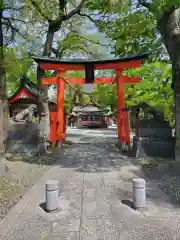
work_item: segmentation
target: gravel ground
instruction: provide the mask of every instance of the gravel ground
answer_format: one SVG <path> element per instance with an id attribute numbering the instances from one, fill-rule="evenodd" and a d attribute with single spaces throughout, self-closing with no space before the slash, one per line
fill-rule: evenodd
<path id="1" fill-rule="evenodd" d="M 175 206 L 176 206 L 180 207 L 180 163 L 179 161 L 175 161 L 171 159 L 166 160 L 164 159 L 153 159 L 152 164 L 153 165 L 149 164 L 149 166 L 143 166 L 143 169 L 146 177 L 150 178 L 149 179 L 158 181 L 158 184 L 160 188 L 164 193 L 168 195 L 170 202 Z"/>
<path id="2" fill-rule="evenodd" d="M 7 213 L 23 196 L 26 192 L 42 175 L 42 174 L 50 168 L 54 162 L 53 158 L 49 157 L 51 156 L 39 159 L 41 158 L 27 157 L 22 156 L 18 155 L 15 155 L 9 154 L 7 159 L 6 161 L 7 171 L 4 177 L 0 177 L 0 220 L 1 220 L 5 217 Z"/>

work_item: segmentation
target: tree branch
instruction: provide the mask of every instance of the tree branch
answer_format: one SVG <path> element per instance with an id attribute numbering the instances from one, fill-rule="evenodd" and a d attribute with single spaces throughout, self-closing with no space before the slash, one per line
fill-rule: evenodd
<path id="1" fill-rule="evenodd" d="M 73 33 L 77 35 L 79 37 L 92 43 L 95 44 L 106 47 L 111 46 L 110 44 L 102 44 L 99 42 L 97 42 L 82 36 L 77 33 L 77 32 L 72 30 L 71 33 Z"/>
<path id="2" fill-rule="evenodd" d="M 56 56 L 58 54 L 58 50 L 52 47 L 52 51 Z"/>
<path id="3" fill-rule="evenodd" d="M 165 11 L 164 12 L 162 16 L 157 20 L 158 25 L 160 26 L 164 25 L 166 27 L 167 24 L 170 16 L 178 7 L 177 7 L 173 5 L 172 7 L 171 5 L 171 8 Z"/>
<path id="4" fill-rule="evenodd" d="M 21 33 L 17 28 L 13 26 L 10 20 L 10 19 L 5 20 L 7 21 L 9 26 L 12 32 L 13 31 L 17 33 L 26 40 L 27 40 L 25 36 L 22 34 Z"/>
<path id="5" fill-rule="evenodd" d="M 80 33 L 76 32 L 78 31 L 73 30 L 73 26 L 71 22 L 69 21 L 68 20 L 69 26 L 70 24 L 71 29 L 67 35 L 66 36 L 67 39 L 68 35 L 71 35 L 72 33 L 80 38 L 88 41 L 95 44 L 106 47 L 111 46 L 111 44 L 102 44 L 99 42 L 94 41 L 85 37 L 81 36 Z"/>
<path id="6" fill-rule="evenodd" d="M 64 13 L 66 2 L 65 0 L 59 0 L 59 8 L 62 13 L 63 15 Z"/>
<path id="7" fill-rule="evenodd" d="M 93 22 L 95 22 L 97 21 L 93 19 L 90 15 L 83 13 L 80 12 L 78 13 L 77 14 L 83 17 L 86 17 Z"/>
<path id="8" fill-rule="evenodd" d="M 3 10 L 6 10 L 4 11 L 8 10 L 19 11 L 24 8 L 24 6 L 20 7 L 15 8 L 17 7 L 13 7 L 7 6 L 6 8 L 5 6 Z"/>
<path id="9" fill-rule="evenodd" d="M 89 15 L 85 13 L 80 13 L 82 12 L 78 13 L 79 16 L 86 17 L 91 21 L 95 23 L 101 22 L 102 21 L 108 17 L 107 15 L 106 17 L 106 12 L 103 16 L 99 16 L 101 17 L 97 20 L 94 19 L 90 16 L 98 16 L 93 14 Z"/>
<path id="10" fill-rule="evenodd" d="M 52 54 L 53 52 L 56 56 L 56 58 L 61 59 L 62 57 L 62 55 L 65 50 L 66 49 L 61 49 L 61 51 L 60 51 L 57 49 L 52 47 Z"/>
<path id="11" fill-rule="evenodd" d="M 87 54 L 91 54 L 91 52 L 85 49 L 85 48 L 78 45 L 79 46 L 68 46 L 60 49 L 60 50 L 53 48 L 52 47 L 52 51 L 56 56 L 56 58 L 62 58 L 63 53 L 67 50 L 71 50 L 75 49 L 79 50 L 78 49 L 83 51 L 87 53 Z"/>
<path id="12" fill-rule="evenodd" d="M 79 14 L 80 13 L 83 6 L 86 0 L 81 0 L 81 1 L 77 6 L 76 8 L 71 11 L 65 16 L 64 17 L 63 21 L 64 20 L 68 20 L 76 14 Z"/>
<path id="13" fill-rule="evenodd" d="M 2 19 L 7 21 L 8 20 L 21 22 L 26 24 L 28 22 L 20 19 L 19 19 L 8 17 L 4 17 L 3 15 Z"/>
<path id="14" fill-rule="evenodd" d="M 50 21 L 50 20 L 47 15 L 45 15 L 36 1 L 37 0 L 30 0 L 31 4 L 33 5 L 36 10 L 45 20 Z"/>
<path id="15" fill-rule="evenodd" d="M 138 3 L 142 6 L 146 8 L 151 12 L 154 13 L 153 9 L 152 8 L 152 4 L 147 2 L 146 0 L 138 0 Z"/>
<path id="16" fill-rule="evenodd" d="M 138 3 L 143 6 L 149 9 L 150 7 L 151 9 L 151 4 L 149 2 L 148 4 L 146 0 L 138 0 Z"/>
<path id="17" fill-rule="evenodd" d="M 59 30 L 62 24 L 62 22 L 68 20 L 75 15 L 79 13 L 80 13 L 81 10 L 86 0 L 81 0 L 81 1 L 77 6 L 76 8 L 75 8 L 66 15 L 64 14 L 65 8 L 65 0 L 59 0 L 60 8 L 60 12 L 58 17 L 54 20 L 48 20 L 49 23 L 51 27 L 54 31 L 55 32 Z M 36 0 L 32 0 L 30 1 L 34 1 Z M 38 13 L 40 11 L 39 9 Z"/>

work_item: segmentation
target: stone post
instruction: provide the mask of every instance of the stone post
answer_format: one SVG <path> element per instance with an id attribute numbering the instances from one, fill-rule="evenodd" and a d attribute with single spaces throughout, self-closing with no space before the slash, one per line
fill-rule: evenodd
<path id="1" fill-rule="evenodd" d="M 146 203 L 146 183 L 144 179 L 140 178 L 135 178 L 132 180 L 133 188 L 133 204 L 136 210 L 137 209 L 144 208 Z"/>
<path id="2" fill-rule="evenodd" d="M 52 180 L 48 180 L 46 183 L 46 211 L 49 212 L 53 212 L 58 210 L 58 181 Z"/>

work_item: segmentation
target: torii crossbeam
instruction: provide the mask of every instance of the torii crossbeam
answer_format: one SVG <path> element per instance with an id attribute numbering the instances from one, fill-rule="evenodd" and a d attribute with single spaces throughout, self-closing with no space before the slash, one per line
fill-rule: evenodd
<path id="1" fill-rule="evenodd" d="M 74 84 L 110 84 L 115 83 L 117 84 L 118 106 L 117 122 L 118 128 L 118 138 L 121 143 L 130 145 L 130 134 L 128 116 L 128 111 L 122 111 L 124 108 L 124 85 L 130 83 L 140 83 L 140 77 L 129 77 L 123 75 L 123 71 L 128 68 L 135 68 L 140 67 L 142 59 L 146 59 L 149 55 L 145 53 L 145 54 L 129 56 L 117 59 L 103 60 L 60 60 L 49 58 L 41 58 L 35 57 L 33 58 L 38 65 L 39 70 L 54 70 L 57 72 L 57 76 L 42 79 L 42 83 L 47 85 L 52 84 L 57 84 L 57 111 L 56 120 L 57 122 L 56 133 L 52 135 L 54 136 L 53 142 L 57 141 L 62 142 L 66 136 L 65 132 L 64 105 L 64 89 L 65 83 Z M 116 77 L 95 77 L 94 70 L 107 69 L 116 70 Z M 65 75 L 66 71 L 70 71 L 72 70 L 85 70 L 85 78 L 71 78 L 65 79 Z"/>

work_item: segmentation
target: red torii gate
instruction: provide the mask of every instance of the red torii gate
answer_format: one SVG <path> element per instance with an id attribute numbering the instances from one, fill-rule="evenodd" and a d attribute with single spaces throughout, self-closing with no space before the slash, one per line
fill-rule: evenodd
<path id="1" fill-rule="evenodd" d="M 65 83 L 76 84 L 109 84 L 116 83 L 117 85 L 118 107 L 117 112 L 118 138 L 121 143 L 130 145 L 130 134 L 128 116 L 128 111 L 123 111 L 124 107 L 124 85 L 128 83 L 140 83 L 140 77 L 130 77 L 122 75 L 124 70 L 128 68 L 138 68 L 141 64 L 141 60 L 147 58 L 149 54 L 142 54 L 138 55 L 129 56 L 117 59 L 105 60 L 66 60 L 58 60 L 50 58 L 40 58 L 36 57 L 32 58 L 38 63 L 39 73 L 41 70 L 55 70 L 58 74 L 54 77 L 43 78 L 42 81 L 43 84 L 57 84 L 57 112 L 55 115 L 54 123 L 51 127 L 51 140 L 54 144 L 57 141 L 61 142 L 65 139 L 66 135 L 65 121 L 64 116 L 64 91 Z M 95 78 L 94 70 L 101 70 L 106 69 L 110 70 L 115 69 L 116 71 L 116 77 L 99 77 Z M 85 70 L 85 78 L 71 78 L 65 79 L 65 75 L 66 71 L 71 71 L 73 70 Z"/>

